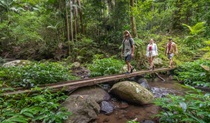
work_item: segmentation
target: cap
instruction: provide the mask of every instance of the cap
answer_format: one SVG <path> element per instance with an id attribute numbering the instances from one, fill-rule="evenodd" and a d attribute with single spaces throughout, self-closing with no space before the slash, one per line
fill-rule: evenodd
<path id="1" fill-rule="evenodd" d="M 169 40 L 172 40 L 172 38 L 169 38 Z"/>

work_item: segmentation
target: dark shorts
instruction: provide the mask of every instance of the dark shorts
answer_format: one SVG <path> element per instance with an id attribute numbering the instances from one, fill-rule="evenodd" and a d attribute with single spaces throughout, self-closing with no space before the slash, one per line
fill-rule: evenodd
<path id="1" fill-rule="evenodd" d="M 169 53 L 168 55 L 168 59 L 172 59 L 174 55 L 174 53 Z"/>
<path id="2" fill-rule="evenodd" d="M 126 62 L 130 62 L 131 60 L 131 55 L 127 55 L 126 57 L 125 55 L 125 60 Z"/>

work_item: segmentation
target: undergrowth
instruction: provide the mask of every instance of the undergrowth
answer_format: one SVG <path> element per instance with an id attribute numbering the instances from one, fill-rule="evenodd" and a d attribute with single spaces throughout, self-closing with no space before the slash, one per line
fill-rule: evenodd
<path id="1" fill-rule="evenodd" d="M 3 123 L 30 123 L 34 122 L 51 123 L 62 123 L 64 119 L 65 121 L 68 117 L 71 113 L 66 110 L 67 109 L 61 108 L 60 107 L 60 102 L 66 100 L 67 96 L 60 92 L 54 93 L 52 93 L 47 89 L 43 91 L 38 95 L 34 94 L 30 95 L 24 94 L 19 95 L 3 96 L 0 97 L 0 122 Z"/>
<path id="2" fill-rule="evenodd" d="M 45 63 L 32 63 L 28 65 L 24 66 L 8 67 L 1 67 L 0 72 L 0 84 L 3 85 L 14 87 L 23 87 L 27 88 L 34 87 L 38 85 L 43 84 L 54 83 L 68 80 L 72 80 L 77 79 L 76 77 L 72 76 L 68 68 L 58 63 L 47 62 Z"/>
<path id="3" fill-rule="evenodd" d="M 110 57 L 112 58 L 108 58 L 98 59 L 98 58 L 93 60 L 93 63 L 88 65 L 88 67 L 91 72 L 91 76 L 96 77 L 94 76 L 99 76 L 110 75 L 120 73 L 120 70 L 121 72 L 123 66 L 123 62 L 114 58 Z"/>
<path id="4" fill-rule="evenodd" d="M 162 108 L 162 111 L 156 116 L 160 118 L 160 122 L 167 123 L 208 123 L 210 120 L 210 94 L 208 93 L 205 94 L 203 93 L 199 90 L 194 89 L 194 91 L 192 92 L 186 93 L 186 95 L 182 96 L 168 95 L 167 97 L 163 98 L 159 98 L 154 101 L 154 103 Z"/>
<path id="5" fill-rule="evenodd" d="M 210 61 L 208 60 L 196 60 L 198 61 L 190 62 L 186 62 L 184 63 L 175 70 L 175 72 L 177 75 L 177 79 L 185 84 L 191 85 L 193 86 L 210 87 L 210 71 L 204 69 L 202 66 L 210 67 Z"/>

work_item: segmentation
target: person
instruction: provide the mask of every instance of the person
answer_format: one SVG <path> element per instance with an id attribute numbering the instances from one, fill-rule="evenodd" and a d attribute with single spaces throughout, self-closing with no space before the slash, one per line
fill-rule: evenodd
<path id="1" fill-rule="evenodd" d="M 131 36 L 131 35 L 127 29 L 125 32 L 124 30 L 124 38 L 122 43 L 123 47 L 122 50 L 122 54 L 124 57 L 125 61 L 127 65 L 127 72 L 125 73 L 132 73 L 134 69 L 134 67 L 132 66 L 130 62 L 131 62 L 132 57 L 134 57 L 134 51 L 135 49 L 134 45 L 134 41 L 132 37 Z"/>
<path id="2" fill-rule="evenodd" d="M 157 56 L 158 55 L 158 51 L 156 43 L 155 44 L 153 39 L 150 39 L 148 46 L 147 44 L 146 52 L 146 56 L 147 56 L 150 67 L 149 68 L 150 70 L 154 70 L 154 65 L 153 61 L 156 55 Z"/>
<path id="3" fill-rule="evenodd" d="M 169 40 L 169 41 L 166 46 L 165 51 L 165 55 L 167 55 L 167 56 L 170 61 L 169 62 L 169 66 L 167 67 L 171 68 L 172 66 L 174 53 L 175 54 L 179 53 L 178 52 L 177 46 L 176 45 L 170 37 Z"/>

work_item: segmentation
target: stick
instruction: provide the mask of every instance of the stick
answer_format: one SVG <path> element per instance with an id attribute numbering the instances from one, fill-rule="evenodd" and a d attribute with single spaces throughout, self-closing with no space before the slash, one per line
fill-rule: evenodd
<path id="1" fill-rule="evenodd" d="M 165 79 L 164 79 L 160 76 L 159 75 L 156 71 L 155 74 L 159 79 L 160 79 L 165 82 Z"/>

